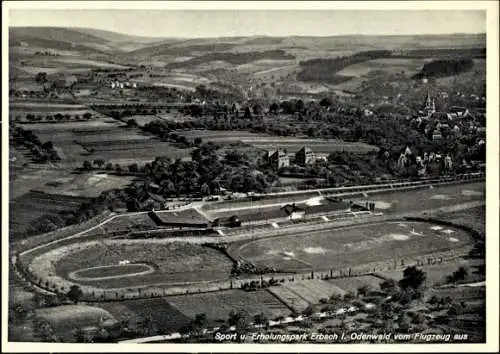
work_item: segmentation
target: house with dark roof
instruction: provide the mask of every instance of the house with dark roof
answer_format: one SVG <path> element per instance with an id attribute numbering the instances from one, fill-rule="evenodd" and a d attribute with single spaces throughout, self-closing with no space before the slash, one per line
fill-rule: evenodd
<path id="1" fill-rule="evenodd" d="M 148 192 L 143 199 L 139 201 L 138 205 L 136 206 L 137 210 L 144 210 L 161 209 L 165 208 L 166 202 L 166 200 L 162 197 L 156 194 L 154 194 L 150 192 Z"/>
<path id="2" fill-rule="evenodd" d="M 290 160 L 288 155 L 286 151 L 282 149 L 277 149 L 279 150 L 271 151 L 267 151 L 263 156 L 263 160 L 270 166 L 276 169 L 277 169 L 290 166 Z"/>
<path id="3" fill-rule="evenodd" d="M 295 160 L 297 164 L 302 166 L 306 166 L 313 163 L 315 160 L 315 155 L 312 149 L 308 147 L 304 146 L 303 148 L 298 151 L 295 155 Z"/>

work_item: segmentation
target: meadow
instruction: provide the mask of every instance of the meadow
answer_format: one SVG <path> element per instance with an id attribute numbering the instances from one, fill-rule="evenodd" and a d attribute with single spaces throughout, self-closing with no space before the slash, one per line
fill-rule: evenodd
<path id="1" fill-rule="evenodd" d="M 59 213 L 75 211 L 79 208 L 82 203 L 89 201 L 89 198 L 83 197 L 76 197 L 53 194 L 49 194 L 32 191 L 9 201 L 9 230 L 11 239 L 15 240 L 24 237 L 24 232 L 29 229 L 32 222 L 46 216 L 52 216 L 59 217 Z"/>

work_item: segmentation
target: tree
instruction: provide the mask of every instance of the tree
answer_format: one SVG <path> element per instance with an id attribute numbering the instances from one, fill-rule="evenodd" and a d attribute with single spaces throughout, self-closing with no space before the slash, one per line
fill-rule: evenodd
<path id="1" fill-rule="evenodd" d="M 386 279 L 388 280 L 384 280 L 381 284 L 380 282 L 380 289 L 383 291 L 388 292 L 392 292 L 396 290 L 397 284 L 395 280 L 393 279 Z"/>
<path id="2" fill-rule="evenodd" d="M 138 164 L 136 163 L 129 165 L 128 168 L 130 172 L 134 173 L 138 172 L 139 168 L 138 169 Z"/>
<path id="3" fill-rule="evenodd" d="M 411 320 L 410 317 L 405 314 L 401 315 L 400 315 L 398 319 L 398 326 L 400 331 L 404 332 L 408 332 L 410 328 L 411 324 Z"/>
<path id="4" fill-rule="evenodd" d="M 79 286 L 75 285 L 72 285 L 69 290 L 67 294 L 67 297 L 76 304 L 81 298 L 83 295 L 83 293 Z"/>
<path id="5" fill-rule="evenodd" d="M 244 114 L 244 118 L 247 119 L 251 119 L 252 117 L 252 115 L 249 107 L 245 107 Z"/>
<path id="6" fill-rule="evenodd" d="M 309 317 L 313 315 L 314 311 L 313 307 L 310 304 L 309 306 L 305 308 L 302 312 L 302 315 L 306 317 Z"/>
<path id="7" fill-rule="evenodd" d="M 346 293 L 345 292 L 343 299 L 346 300 L 351 300 L 355 298 L 355 296 L 354 292 L 350 291 Z"/>
<path id="8" fill-rule="evenodd" d="M 195 147 L 196 146 L 198 147 L 201 146 L 202 142 L 202 139 L 200 137 L 196 137 L 194 140 Z"/>
<path id="9" fill-rule="evenodd" d="M 468 272 L 466 268 L 464 267 L 460 267 L 457 271 L 453 272 L 453 274 L 452 275 L 447 277 L 447 281 L 450 283 L 451 283 L 463 280 L 468 276 Z"/>
<path id="10" fill-rule="evenodd" d="M 304 102 L 300 99 L 296 101 L 295 106 L 295 111 L 298 112 L 303 112 L 305 108 L 305 106 Z"/>
<path id="11" fill-rule="evenodd" d="M 129 119 L 127 122 L 127 127 L 137 127 L 138 125 L 135 119 Z"/>
<path id="12" fill-rule="evenodd" d="M 92 167 L 91 163 L 87 160 L 86 159 L 83 163 L 83 169 L 87 171 L 89 171 L 93 168 Z"/>
<path id="13" fill-rule="evenodd" d="M 249 323 L 248 318 L 248 314 L 245 310 L 237 311 L 232 310 L 229 314 L 228 323 L 230 326 L 234 326 L 236 327 L 236 331 L 238 335 L 239 340 L 241 340 L 241 334 L 242 334 L 248 329 Z"/>
<path id="14" fill-rule="evenodd" d="M 207 183 L 206 182 L 202 184 L 201 189 L 201 194 L 205 196 L 210 194 L 210 189 Z"/>
<path id="15" fill-rule="evenodd" d="M 101 168 L 105 163 L 106 162 L 102 159 L 97 159 L 93 161 L 94 165 L 98 166 L 98 168 Z"/>
<path id="16" fill-rule="evenodd" d="M 43 320 L 35 320 L 34 325 L 34 329 L 35 335 L 39 338 L 41 342 L 55 342 L 57 339 L 54 328 L 47 322 Z"/>
<path id="17" fill-rule="evenodd" d="M 35 81 L 38 83 L 45 84 L 43 83 L 47 82 L 47 73 L 45 72 L 40 72 L 36 74 Z"/>
<path id="18" fill-rule="evenodd" d="M 90 120 L 88 119 L 92 118 L 92 114 L 88 112 L 87 112 L 83 114 L 83 118 L 87 120 Z"/>
<path id="19" fill-rule="evenodd" d="M 325 107 L 330 107 L 332 105 L 332 101 L 328 98 L 324 98 L 319 102 L 320 106 Z"/>
<path id="20" fill-rule="evenodd" d="M 260 313 L 255 315 L 254 318 L 254 324 L 257 325 L 265 325 L 268 323 L 268 319 L 263 312 Z"/>
<path id="21" fill-rule="evenodd" d="M 263 110 L 261 105 L 257 103 L 255 104 L 254 104 L 252 108 L 253 114 L 257 116 L 261 115 Z"/>
<path id="22" fill-rule="evenodd" d="M 369 291 L 370 291 L 370 287 L 369 286 L 365 284 L 365 285 L 360 286 L 357 290 L 358 295 L 365 296 L 366 296 Z"/>
<path id="23" fill-rule="evenodd" d="M 107 163 L 105 168 L 107 171 L 111 171 L 113 168 L 113 164 L 111 163 Z"/>
<path id="24" fill-rule="evenodd" d="M 50 141 L 48 141 L 42 144 L 42 148 L 45 150 L 52 150 L 54 147 L 53 143 Z"/>
<path id="25" fill-rule="evenodd" d="M 269 109 L 269 113 L 276 115 L 278 114 L 278 111 L 279 107 L 277 103 L 275 102 L 274 102 L 270 105 Z"/>
<path id="26" fill-rule="evenodd" d="M 407 288 L 417 289 L 423 284 L 426 279 L 426 273 L 415 266 L 410 266 L 405 269 L 403 273 L 403 278 L 399 282 L 400 287 L 403 289 L 409 289 Z"/>

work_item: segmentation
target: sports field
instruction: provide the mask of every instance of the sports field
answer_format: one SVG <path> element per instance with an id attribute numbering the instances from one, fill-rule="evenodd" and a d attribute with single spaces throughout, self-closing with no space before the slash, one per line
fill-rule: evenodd
<path id="1" fill-rule="evenodd" d="M 270 266 L 286 271 L 338 269 L 373 262 L 394 259 L 399 259 L 447 250 L 463 245 L 471 241 L 470 236 L 462 230 L 434 225 L 430 223 L 404 222 L 382 222 L 357 226 L 346 227 L 332 230 L 323 230 L 302 234 L 286 236 L 280 236 L 252 241 L 233 248 L 232 252 L 259 266 Z"/>
<path id="2" fill-rule="evenodd" d="M 121 288 L 159 284 L 168 284 L 228 279 L 232 265 L 231 260 L 221 253 L 213 249 L 201 246 L 184 243 L 153 244 L 149 243 L 120 241 L 112 241 L 105 243 L 100 243 L 88 248 L 68 254 L 56 262 L 56 272 L 62 277 L 72 279 L 79 276 L 78 282 L 82 284 L 105 288 Z M 120 262 L 129 261 L 129 265 L 119 266 Z M 149 272 L 150 266 L 154 267 L 154 272 Z"/>
<path id="3" fill-rule="evenodd" d="M 375 194 L 368 192 L 367 197 L 353 198 L 353 200 L 361 202 L 368 201 L 375 202 L 375 208 L 385 213 L 396 213 L 417 211 L 428 209 L 433 209 L 478 200 L 485 200 L 485 182 L 476 182 L 477 183 L 451 185 L 439 187 L 427 187 L 410 191 L 396 191 L 391 193 Z"/>

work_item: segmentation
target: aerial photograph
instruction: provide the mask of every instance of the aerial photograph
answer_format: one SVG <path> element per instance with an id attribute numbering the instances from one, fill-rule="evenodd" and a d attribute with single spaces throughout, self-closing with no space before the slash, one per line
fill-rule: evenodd
<path id="1" fill-rule="evenodd" d="M 8 284 L 8 342 L 17 343 L 109 343 L 358 344 L 487 343 L 486 319 L 494 314 L 486 309 L 486 76 L 487 18 L 485 10 L 266 10 L 120 9 L 117 1 L 108 8 L 82 9 L 10 8 L 4 46 L 8 46 L 8 92 L 2 92 L 8 111 L 8 192 Z"/>

